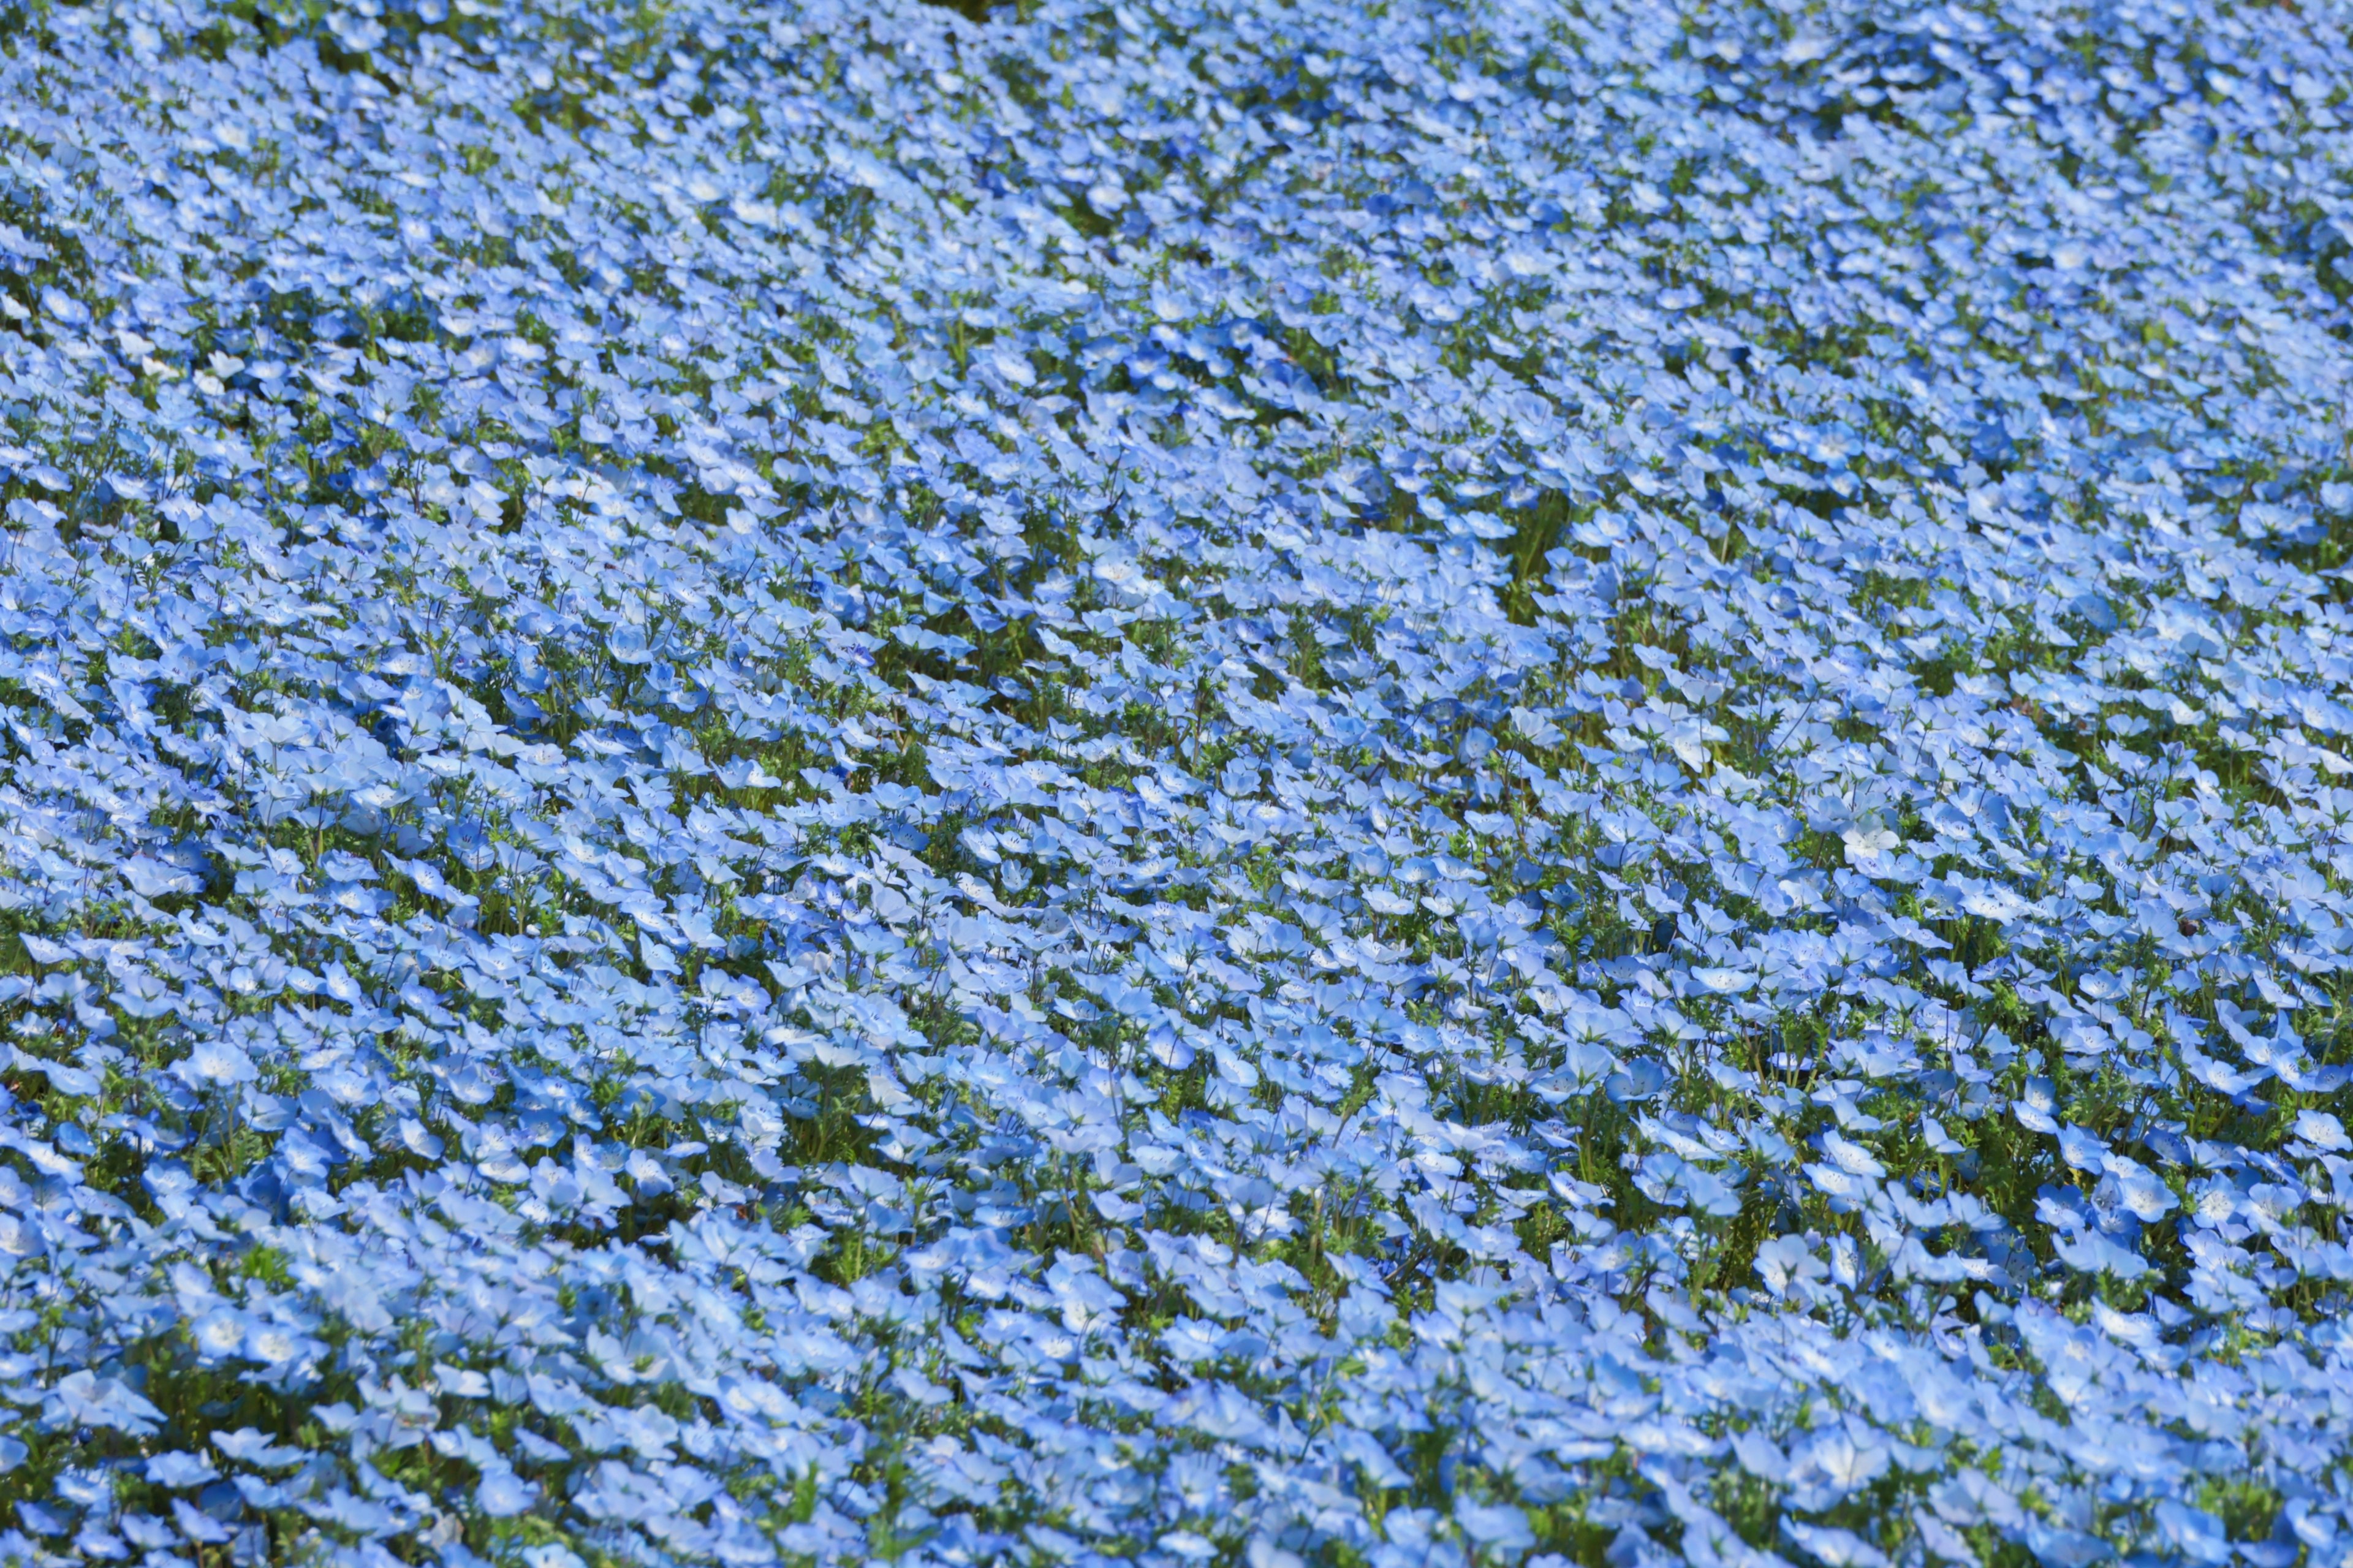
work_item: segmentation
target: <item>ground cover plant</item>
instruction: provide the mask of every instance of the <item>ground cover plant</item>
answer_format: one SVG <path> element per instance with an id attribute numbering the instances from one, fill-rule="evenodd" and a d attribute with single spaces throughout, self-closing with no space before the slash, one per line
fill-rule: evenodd
<path id="1" fill-rule="evenodd" d="M 2353 475 L 2348 9 L 2200 0 L 1881 4 L 1047 0 L 983 19 L 911 3 L 698 0 L 11 0 L 0 51 L 0 1561 L 204 1564 L 1493 1564 L 2340 1563 L 2348 1560 L 2353 1023 Z"/>

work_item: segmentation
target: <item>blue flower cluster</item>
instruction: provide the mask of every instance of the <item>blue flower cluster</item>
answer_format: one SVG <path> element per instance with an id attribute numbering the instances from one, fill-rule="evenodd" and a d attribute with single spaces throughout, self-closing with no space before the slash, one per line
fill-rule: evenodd
<path id="1" fill-rule="evenodd" d="M 906 0 L 8 0 L 0 54 L 0 1562 L 560 1568 L 798 1563 L 1845 1568 L 2353 1563 L 2353 48 L 2340 0 L 1029 0 L 985 22 Z"/>

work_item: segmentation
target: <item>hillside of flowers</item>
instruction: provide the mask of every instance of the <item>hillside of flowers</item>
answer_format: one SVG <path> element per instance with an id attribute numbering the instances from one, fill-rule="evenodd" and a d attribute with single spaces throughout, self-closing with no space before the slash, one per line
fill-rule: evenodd
<path id="1" fill-rule="evenodd" d="M 986 16 L 886 0 L 5 0 L 0 66 L 0 1564 L 505 1568 L 879 1563 L 936 1568 L 2325 1568 L 2353 1545 L 2353 12 L 2343 0 L 1026 0 Z"/>

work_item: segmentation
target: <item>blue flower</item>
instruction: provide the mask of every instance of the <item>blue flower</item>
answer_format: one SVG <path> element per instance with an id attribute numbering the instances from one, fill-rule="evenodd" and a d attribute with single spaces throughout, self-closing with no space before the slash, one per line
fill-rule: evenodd
<path id="1" fill-rule="evenodd" d="M 2352 1524 L 2309 1480 L 2341 1461 L 2345 1066 L 2332 1028 L 2353 931 L 2342 888 L 2353 704 L 2338 626 L 2350 237 L 2325 187 L 2353 76 L 2324 23 L 2280 12 L 2255 49 L 2222 8 L 2042 18 L 2021 9 L 1648 12 L 1042 2 L 981 24 L 942 9 L 375 4 L 174 12 L 139 1 L 100 18 L 58 7 L 0 59 L 0 944 L 2 1469 L 41 1478 L 18 1533 L 97 1558 L 309 1542 L 357 1557 L 752 1563 L 798 1557 L 1400 1563 L 1646 1553 L 1867 1565 L 2009 1542 L 2046 1559 L 2324 1555 Z"/>

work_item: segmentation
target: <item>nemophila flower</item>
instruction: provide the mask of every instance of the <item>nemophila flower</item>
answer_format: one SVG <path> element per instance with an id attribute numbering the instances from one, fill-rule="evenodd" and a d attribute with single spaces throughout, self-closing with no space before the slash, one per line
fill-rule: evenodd
<path id="1" fill-rule="evenodd" d="M 506 1563 L 1534 1561 L 2327 1560 L 2342 1541 L 2347 1039 L 2345 527 L 2341 51 L 2324 17 L 2216 10 L 1455 8 L 1050 4 L 982 24 L 934 8 L 525 7 L 52 8 L 0 59 L 0 765 L 1 1257 L 13 1555 Z"/>

